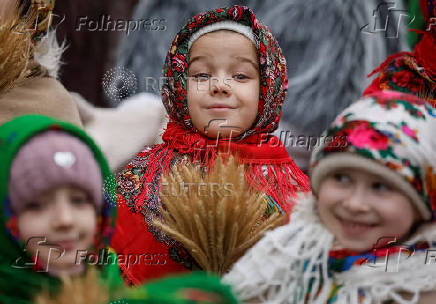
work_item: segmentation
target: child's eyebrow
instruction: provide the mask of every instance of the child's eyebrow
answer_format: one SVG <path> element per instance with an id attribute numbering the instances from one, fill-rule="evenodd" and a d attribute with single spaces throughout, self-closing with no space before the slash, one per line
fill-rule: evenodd
<path id="1" fill-rule="evenodd" d="M 255 62 L 248 58 L 240 56 L 238 56 L 234 57 L 240 61 L 250 63 L 256 70 L 258 69 L 258 65 L 257 62 Z"/>
<path id="2" fill-rule="evenodd" d="M 189 65 L 196 61 L 203 59 L 207 58 L 205 57 L 207 56 L 197 56 L 190 58 L 190 59 L 188 63 Z"/>

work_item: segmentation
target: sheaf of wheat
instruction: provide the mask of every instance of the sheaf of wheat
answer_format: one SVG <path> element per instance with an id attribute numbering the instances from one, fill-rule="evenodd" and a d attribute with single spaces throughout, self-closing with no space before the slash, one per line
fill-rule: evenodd
<path id="1" fill-rule="evenodd" d="M 277 212 L 266 216 L 266 204 L 263 193 L 252 191 L 246 181 L 244 175 L 244 166 L 237 164 L 232 157 L 227 161 L 218 156 L 213 171 L 206 173 L 192 165 L 178 166 L 162 179 L 162 184 L 168 186 L 168 193 L 164 194 L 162 190 L 160 195 L 163 203 L 162 214 L 162 220 L 156 219 L 154 224 L 183 245 L 203 270 L 219 274 L 223 274 L 251 247 L 262 237 L 265 231 L 281 225 L 285 222 L 285 216 Z"/>

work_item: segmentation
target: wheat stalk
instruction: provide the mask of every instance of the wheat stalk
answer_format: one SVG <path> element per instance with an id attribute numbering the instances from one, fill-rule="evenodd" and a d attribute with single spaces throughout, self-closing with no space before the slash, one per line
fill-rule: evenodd
<path id="1" fill-rule="evenodd" d="M 436 107 L 436 92 L 435 90 L 427 89 L 428 90 L 423 90 L 418 93 L 418 97 L 427 101 L 434 107 Z"/>
<path id="2" fill-rule="evenodd" d="M 181 184 L 190 185 L 183 191 L 179 191 L 178 195 L 161 195 L 163 206 L 161 210 L 163 220 L 155 219 L 154 225 L 179 242 L 186 248 L 203 270 L 223 274 L 251 247 L 262 237 L 265 231 L 283 224 L 286 217 L 276 212 L 268 217 L 265 214 L 266 204 L 263 198 L 264 194 L 251 189 L 245 180 L 244 171 L 244 166 L 237 164 L 232 157 L 227 161 L 218 156 L 213 171 L 206 175 L 193 165 L 180 166 L 172 170 L 169 175 L 163 177 L 162 182 L 168 185 L 168 189 L 179 189 Z"/>
<path id="3" fill-rule="evenodd" d="M 31 31 L 37 19 L 37 14 L 33 12 L 26 17 L 20 17 L 20 9 L 16 8 L 13 13 L 3 17 L 0 20 L 0 93 L 3 93 L 24 81 L 25 79 L 42 74 L 42 69 L 33 61 L 34 45 L 32 38 Z"/>
<path id="4" fill-rule="evenodd" d="M 41 294 L 36 297 L 35 302 L 37 304 L 87 304 L 91 303 L 96 304 L 104 304 L 109 302 L 109 293 L 108 289 L 102 286 L 96 270 L 97 269 L 91 268 L 87 270 L 85 277 L 80 276 L 76 278 L 66 277 L 62 277 L 62 289 L 54 296 L 50 296 L 48 291 L 44 290 Z"/>

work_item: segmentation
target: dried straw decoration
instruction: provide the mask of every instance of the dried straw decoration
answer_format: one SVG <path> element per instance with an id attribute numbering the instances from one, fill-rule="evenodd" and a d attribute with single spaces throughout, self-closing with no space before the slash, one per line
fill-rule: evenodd
<path id="1" fill-rule="evenodd" d="M 35 300 L 35 304 L 105 304 L 109 302 L 109 291 L 102 285 L 98 276 L 97 270 L 91 267 L 87 271 L 85 276 L 76 278 L 66 277 L 61 278 L 63 282 L 62 288 L 56 296 L 50 296 L 47 291 L 43 291 Z"/>
<path id="2" fill-rule="evenodd" d="M 18 85 L 26 79 L 41 75 L 43 72 L 40 67 L 33 59 L 35 45 L 32 40 L 32 32 L 37 20 L 37 14 L 34 12 L 29 13 L 26 17 L 21 17 L 20 14 L 21 9 L 16 8 L 13 14 L 0 18 L 0 94 L 1 94 Z"/>
<path id="3" fill-rule="evenodd" d="M 227 272 L 234 263 L 251 247 L 262 237 L 265 231 L 281 225 L 286 221 L 286 216 L 277 212 L 270 215 L 266 214 L 266 204 L 263 193 L 255 192 L 250 188 L 244 177 L 244 166 L 236 163 L 232 157 L 226 162 L 219 156 L 212 172 L 206 174 L 199 168 L 192 165 L 181 165 L 172 170 L 168 176 L 163 177 L 160 195 L 164 206 L 161 210 L 162 214 L 162 220 L 156 219 L 153 224 L 183 245 L 203 270 L 213 272 L 221 275 Z"/>
<path id="4" fill-rule="evenodd" d="M 431 104 L 433 108 L 436 108 L 436 91 L 428 89 L 429 90 L 424 90 L 420 92 L 419 91 L 418 97 L 427 101 Z"/>

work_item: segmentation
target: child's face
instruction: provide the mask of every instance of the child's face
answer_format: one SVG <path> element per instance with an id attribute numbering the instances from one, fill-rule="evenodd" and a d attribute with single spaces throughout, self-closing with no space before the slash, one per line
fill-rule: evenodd
<path id="1" fill-rule="evenodd" d="M 61 273 L 70 274 L 76 273 L 83 270 L 83 264 L 75 263 L 77 250 L 88 250 L 93 245 L 96 228 L 96 211 L 93 203 L 89 198 L 86 192 L 76 187 L 64 186 L 46 192 L 36 197 L 35 200 L 27 202 L 23 211 L 17 215 L 19 236 L 25 243 L 29 238 L 36 237 L 46 237 L 46 241 L 47 245 L 42 244 L 38 245 L 36 240 L 27 244 L 27 251 L 33 256 L 39 254 L 40 260 L 44 267 L 48 264 L 48 271 L 56 275 Z M 50 247 L 55 248 L 60 247 L 65 249 L 63 256 L 59 257 L 61 251 L 57 249 L 52 249 L 50 254 Z M 47 244 L 58 244 L 53 246 Z"/>
<path id="2" fill-rule="evenodd" d="M 220 138 L 234 137 L 249 129 L 255 121 L 258 112 L 259 90 L 259 69 L 257 52 L 253 43 L 243 35 L 235 32 L 221 30 L 203 35 L 193 43 L 189 54 L 190 60 L 188 74 L 189 78 L 187 97 L 189 113 L 195 128 L 210 138 Z"/>
<path id="3" fill-rule="evenodd" d="M 323 223 L 335 236 L 339 244 L 345 248 L 360 251 L 364 251 L 383 246 L 394 237 L 399 241 L 404 237 L 408 235 L 413 225 L 420 217 L 417 210 L 413 206 L 409 198 L 388 184 L 381 177 L 359 170 L 351 169 L 337 170 L 325 178 L 321 184 L 318 196 L 318 208 L 320 217 Z M 383 241 L 377 241 L 385 236 Z"/>

